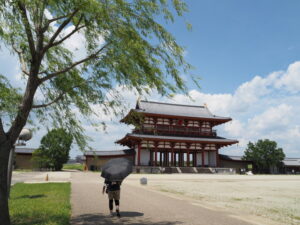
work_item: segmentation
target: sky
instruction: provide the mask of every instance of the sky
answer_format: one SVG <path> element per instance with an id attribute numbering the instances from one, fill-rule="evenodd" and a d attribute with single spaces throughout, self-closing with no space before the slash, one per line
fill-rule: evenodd
<path id="1" fill-rule="evenodd" d="M 216 127 L 219 136 L 240 140 L 239 144 L 221 149 L 221 154 L 236 155 L 242 155 L 249 141 L 255 142 L 259 139 L 270 139 L 276 141 L 284 151 L 287 157 L 300 157 L 300 36 L 300 1 L 296 0 L 283 1 L 279 0 L 228 0 L 224 1 L 214 0 L 188 0 L 189 12 L 183 18 L 177 18 L 175 24 L 165 24 L 166 28 L 173 34 L 181 45 L 185 47 L 185 59 L 195 67 L 192 73 L 201 76 L 200 89 L 195 86 L 186 74 L 182 74 L 187 84 L 192 101 L 187 97 L 180 94 L 175 95 L 173 99 L 168 99 L 160 96 L 154 92 L 146 98 L 149 100 L 197 105 L 206 103 L 213 114 L 221 116 L 228 116 L 232 118 L 231 122 Z M 120 117 L 104 117 L 93 119 L 106 122 L 107 126 L 106 132 L 96 131 L 89 124 L 84 124 L 87 134 L 95 140 L 89 144 L 96 150 L 114 150 L 125 148 L 113 143 L 131 131 L 132 127 L 119 123 Z M 0 73 L 6 75 L 14 85 L 21 86 L 25 83 L 21 79 L 16 58 L 2 48 L 0 59 L 1 64 Z M 137 96 L 133 92 L 123 91 L 128 110 L 136 105 Z M 27 147 L 38 147 L 41 138 L 47 131 L 43 129 L 33 134 L 33 139 L 28 142 Z M 67 42 L 68 47 L 74 49 L 83 47 L 81 35 L 76 35 Z M 192 31 L 185 30 L 184 19 L 193 25 Z M 80 153 L 74 145 L 71 154 L 72 158 Z M 123 87 L 115 87 L 119 90 Z"/>

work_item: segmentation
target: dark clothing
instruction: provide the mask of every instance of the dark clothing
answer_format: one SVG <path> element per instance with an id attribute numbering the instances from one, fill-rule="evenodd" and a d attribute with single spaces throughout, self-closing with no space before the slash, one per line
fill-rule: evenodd
<path id="1" fill-rule="evenodd" d="M 107 189 L 107 191 L 116 191 L 120 190 L 120 186 L 122 181 L 111 181 L 105 180 L 105 184 Z"/>
<path id="2" fill-rule="evenodd" d="M 109 200 L 109 208 L 112 212 L 113 208 L 113 200 Z M 115 200 L 115 205 L 118 206 L 119 206 L 119 200 Z"/>

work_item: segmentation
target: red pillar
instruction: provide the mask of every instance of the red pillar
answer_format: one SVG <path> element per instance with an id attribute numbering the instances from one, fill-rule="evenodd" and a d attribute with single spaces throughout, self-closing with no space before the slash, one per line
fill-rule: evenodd
<path id="1" fill-rule="evenodd" d="M 201 154 L 202 152 L 202 167 L 206 166 L 205 165 L 205 161 L 204 158 L 205 154 L 204 156 L 204 150 L 202 150 Z"/>
<path id="2" fill-rule="evenodd" d="M 150 166 L 153 166 L 153 150 L 149 150 L 150 156 Z"/>
<path id="3" fill-rule="evenodd" d="M 178 155 L 178 166 L 181 167 L 182 166 L 181 163 L 181 152 L 179 150 Z"/>
<path id="4" fill-rule="evenodd" d="M 215 151 L 216 157 L 216 167 L 219 167 L 219 155 L 218 150 L 220 149 L 216 148 L 216 153 Z"/>
<path id="5" fill-rule="evenodd" d="M 193 166 L 197 167 L 197 152 L 194 152 L 195 161 L 194 159 L 194 161 L 195 165 Z"/>
<path id="6" fill-rule="evenodd" d="M 155 156 L 155 165 L 153 166 L 157 166 L 157 143 L 155 143 L 155 154 L 154 152 Z"/>
<path id="7" fill-rule="evenodd" d="M 166 154 L 167 156 L 167 166 L 169 166 L 169 160 L 170 162 L 169 157 L 169 149 Z"/>
<path id="8" fill-rule="evenodd" d="M 187 165 L 189 168 L 190 164 L 190 154 L 188 150 L 187 152 Z"/>
<path id="9" fill-rule="evenodd" d="M 184 160 L 183 153 L 181 150 L 179 154 L 180 156 L 180 166 L 183 167 L 184 165 Z"/>
<path id="10" fill-rule="evenodd" d="M 171 166 L 174 166 L 174 151 L 172 146 L 171 153 Z"/>
<path id="11" fill-rule="evenodd" d="M 140 162 L 141 152 L 141 142 L 139 142 L 138 145 L 138 166 L 140 166 Z"/>

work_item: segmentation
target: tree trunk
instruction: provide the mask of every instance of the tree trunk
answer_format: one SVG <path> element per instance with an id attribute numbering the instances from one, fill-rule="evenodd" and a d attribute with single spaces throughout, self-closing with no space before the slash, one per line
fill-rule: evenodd
<path id="1" fill-rule="evenodd" d="M 21 131 L 25 125 L 32 107 L 34 95 L 40 82 L 35 77 L 31 76 L 28 80 L 26 88 L 22 102 L 15 119 L 14 118 L 12 125 L 7 133 L 4 132 L 1 119 L 0 117 L 0 225 L 10 225 L 8 202 L 7 196 L 8 190 L 8 165 L 9 155 L 10 151 L 18 138 Z"/>
<path id="2" fill-rule="evenodd" d="M 11 143 L 6 139 L 5 134 L 0 137 L 0 148 L 0 224 L 3 225 L 10 225 L 10 220 L 8 204 L 8 200 L 7 196 L 8 192 L 8 164 L 9 153 L 12 147 Z"/>

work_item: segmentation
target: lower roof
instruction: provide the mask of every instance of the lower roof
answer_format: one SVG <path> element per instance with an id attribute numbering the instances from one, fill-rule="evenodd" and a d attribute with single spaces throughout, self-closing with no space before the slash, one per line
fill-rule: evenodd
<path id="1" fill-rule="evenodd" d="M 219 144 L 224 146 L 238 143 L 238 141 L 237 140 L 227 139 L 220 137 L 205 138 L 199 137 L 189 137 L 167 136 L 153 135 L 139 134 L 135 134 L 129 133 L 131 134 L 128 134 L 123 138 L 117 141 L 116 143 L 123 144 L 127 145 L 126 144 L 126 142 L 130 140 L 144 140 L 142 139 L 148 140 L 152 140 L 171 141 L 183 141 L 197 143 L 210 143 Z"/>
<path id="2" fill-rule="evenodd" d="M 297 167 L 300 166 L 300 158 L 286 158 L 281 162 L 285 165 L 283 166 L 290 166 L 294 167 L 293 166 Z M 231 156 L 227 155 L 219 154 L 219 157 L 224 160 L 236 161 L 253 162 L 250 160 L 245 160 L 244 161 L 243 156 Z"/>
<path id="3" fill-rule="evenodd" d="M 132 149 L 127 149 L 123 150 L 117 150 L 101 151 L 88 151 L 84 152 L 84 156 L 118 156 L 127 155 L 131 155 L 135 154 L 135 151 Z"/>
<path id="4" fill-rule="evenodd" d="M 16 149 L 15 147 L 15 153 L 20 154 L 31 154 L 37 149 L 33 148 L 21 148 L 17 147 Z"/>
<path id="5" fill-rule="evenodd" d="M 220 159 L 234 161 L 238 161 L 253 162 L 250 160 L 245 160 L 244 161 L 243 156 L 234 156 L 219 154 Z"/>
<path id="6" fill-rule="evenodd" d="M 283 164 L 286 166 L 300 166 L 300 158 L 286 158 L 283 160 Z"/>

